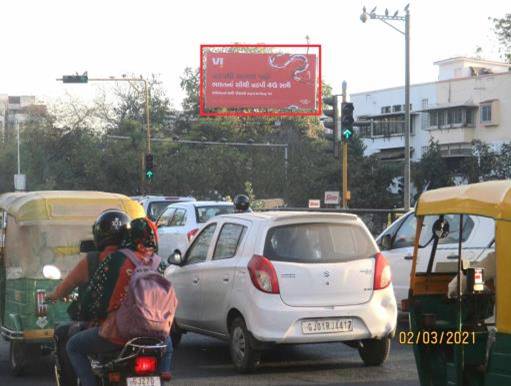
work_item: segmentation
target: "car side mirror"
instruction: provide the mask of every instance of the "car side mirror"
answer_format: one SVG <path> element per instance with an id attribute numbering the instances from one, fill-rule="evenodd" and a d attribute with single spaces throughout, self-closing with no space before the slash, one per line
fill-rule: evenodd
<path id="1" fill-rule="evenodd" d="M 176 250 L 168 257 L 167 262 L 172 265 L 176 265 L 180 266 L 183 262 L 183 258 L 181 252 L 178 250 Z"/>
<path id="2" fill-rule="evenodd" d="M 80 252 L 82 253 L 86 253 L 90 252 L 97 251 L 97 248 L 93 240 L 82 240 L 80 243 Z"/>
<path id="3" fill-rule="evenodd" d="M 385 234 L 382 238 L 381 243 L 382 249 L 385 250 L 390 250 L 392 247 L 392 236 L 389 234 Z"/>

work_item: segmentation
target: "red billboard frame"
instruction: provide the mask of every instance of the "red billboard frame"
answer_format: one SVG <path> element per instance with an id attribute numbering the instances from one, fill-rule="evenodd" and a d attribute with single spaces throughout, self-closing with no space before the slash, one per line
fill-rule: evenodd
<path id="1" fill-rule="evenodd" d="M 320 116 L 322 109 L 322 53 L 320 44 L 200 44 L 200 58 L 199 81 L 199 115 L 202 117 L 227 116 Z M 269 112 L 258 112 L 254 111 L 242 112 L 206 112 L 204 106 L 204 92 L 203 88 L 204 84 L 204 72 L 203 53 L 205 48 L 233 48 L 238 48 L 273 48 L 277 47 L 282 48 L 314 48 L 318 49 L 318 63 L 319 67 L 318 74 L 318 82 L 319 84 L 317 96 L 318 100 L 317 102 L 318 110 L 310 112 L 291 111 L 287 112 L 277 112 L 273 111 Z"/>

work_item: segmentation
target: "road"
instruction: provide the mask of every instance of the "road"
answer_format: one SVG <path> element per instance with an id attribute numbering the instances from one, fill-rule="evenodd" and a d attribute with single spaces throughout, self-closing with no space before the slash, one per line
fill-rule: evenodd
<path id="1" fill-rule="evenodd" d="M 188 333 L 183 339 L 175 355 L 172 385 L 291 385 L 344 385 L 367 386 L 418 386 L 418 379 L 411 347 L 400 345 L 394 340 L 389 360 L 381 367 L 364 367 L 356 351 L 342 344 L 320 344 L 300 346 L 286 346 L 278 347 L 262 356 L 262 365 L 255 374 L 241 375 L 235 372 L 231 364 L 227 344 L 214 339 Z M 4 342 L 0 342 L 0 385 L 11 386 L 53 386 L 52 365 L 50 358 L 45 358 L 37 363 L 22 377 L 11 377 L 8 372 L 8 345 Z"/>

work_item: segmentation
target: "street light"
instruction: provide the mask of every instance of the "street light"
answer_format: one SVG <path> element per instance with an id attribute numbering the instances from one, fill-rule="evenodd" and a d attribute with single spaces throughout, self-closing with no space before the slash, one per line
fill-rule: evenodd
<path id="1" fill-rule="evenodd" d="M 410 127 L 411 120 L 410 119 L 410 19 L 409 4 L 404 7 L 405 15 L 400 17 L 397 10 L 391 17 L 387 9 L 383 15 L 376 14 L 376 6 L 368 13 L 365 6 L 359 19 L 364 23 L 369 19 L 375 19 L 381 21 L 400 33 L 405 36 L 405 131 L 404 135 L 405 139 L 405 154 L 404 177 L 404 210 L 407 211 L 410 209 Z M 404 32 L 387 21 L 402 21 L 406 24 Z"/>

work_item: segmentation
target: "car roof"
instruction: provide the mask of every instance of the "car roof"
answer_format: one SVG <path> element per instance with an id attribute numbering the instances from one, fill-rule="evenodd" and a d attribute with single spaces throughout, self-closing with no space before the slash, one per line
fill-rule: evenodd
<path id="1" fill-rule="evenodd" d="M 191 201 L 187 202 L 183 201 L 184 202 L 177 202 L 169 205 L 169 207 L 190 206 L 196 207 L 207 206 L 233 206 L 233 202 L 217 201 Z"/>
<path id="2" fill-rule="evenodd" d="M 256 212 L 232 214 L 221 215 L 220 217 L 224 218 L 228 217 L 234 219 L 242 219 L 266 222 L 276 222 L 293 220 L 302 221 L 314 221 L 318 220 L 320 221 L 351 222 L 355 222 L 359 220 L 358 216 L 352 214 L 342 213 L 314 212 L 304 211 L 267 211 L 263 212 Z"/>

